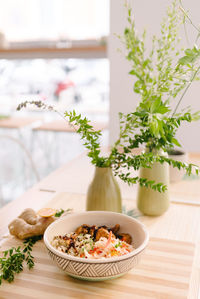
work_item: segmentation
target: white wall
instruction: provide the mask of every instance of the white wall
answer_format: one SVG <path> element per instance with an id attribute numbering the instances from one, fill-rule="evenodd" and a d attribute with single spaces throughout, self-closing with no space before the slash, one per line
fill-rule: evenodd
<path id="1" fill-rule="evenodd" d="M 124 0 L 110 0 L 110 35 L 108 43 L 108 55 L 110 62 L 110 145 L 114 142 L 118 135 L 118 129 L 119 125 L 118 120 L 118 112 L 129 112 L 133 110 L 137 103 L 138 95 L 134 94 L 133 89 L 133 84 L 134 80 L 132 75 L 127 75 L 131 68 L 131 66 L 127 60 L 126 62 L 123 46 L 115 34 L 123 34 L 123 31 L 127 23 L 126 20 L 126 9 L 124 6 Z M 139 32 L 142 32 L 143 28 L 146 28 L 147 32 L 147 45 L 151 45 L 151 36 L 154 34 L 158 34 L 160 29 L 160 23 L 165 13 L 166 7 L 172 2 L 167 0 L 130 0 L 134 13 L 137 27 Z M 178 136 L 184 149 L 195 152 L 200 152 L 200 121 L 190 124 L 186 124 L 179 129 Z M 195 111 L 200 109 L 200 82 L 195 82 L 194 84 L 185 97 L 182 103 L 182 108 L 190 105 Z M 191 0 L 189 1 L 185 1 L 184 7 L 190 9 L 190 13 L 194 22 L 199 25 L 200 19 L 199 13 L 200 9 L 200 1 Z M 191 27 L 191 32 L 188 33 L 192 43 L 193 39 L 191 37 L 194 31 Z M 122 49 L 122 54 L 116 49 Z"/>

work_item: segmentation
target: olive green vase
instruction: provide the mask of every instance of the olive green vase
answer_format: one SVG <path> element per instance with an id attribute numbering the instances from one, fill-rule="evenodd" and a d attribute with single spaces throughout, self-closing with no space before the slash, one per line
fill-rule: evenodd
<path id="1" fill-rule="evenodd" d="M 116 180 L 113 175 L 112 170 L 110 167 L 102 168 L 96 167 L 94 177 L 88 189 L 87 196 L 86 210 L 89 211 L 105 211 L 122 212 L 122 207 L 121 194 L 119 186 Z"/>
<path id="2" fill-rule="evenodd" d="M 137 201 L 137 206 L 140 211 L 145 215 L 152 216 L 157 216 L 161 215 L 165 212 L 166 212 L 169 207 L 170 202 L 169 199 L 169 165 L 166 163 L 162 164 L 158 163 L 154 163 L 152 167 L 153 168 L 141 168 L 140 171 L 140 177 L 155 181 L 157 183 L 162 183 L 166 185 L 167 185 L 167 190 L 165 192 L 161 192 L 153 190 L 150 188 L 143 187 L 139 186 L 138 188 Z M 161 151 L 160 150 L 159 154 L 165 156 L 168 154 Z"/>

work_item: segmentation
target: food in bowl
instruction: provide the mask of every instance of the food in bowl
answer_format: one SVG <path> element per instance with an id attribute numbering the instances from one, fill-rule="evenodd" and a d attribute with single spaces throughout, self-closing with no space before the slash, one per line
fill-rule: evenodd
<path id="1" fill-rule="evenodd" d="M 123 214 L 105 211 L 86 211 L 88 212 L 75 213 L 61 218 L 53 222 L 46 230 L 44 234 L 44 242 L 47 248 L 49 255 L 53 262 L 67 274 L 75 278 L 93 281 L 100 281 L 118 277 L 126 273 L 130 270 L 136 267 L 139 262 L 148 243 L 149 238 L 148 233 L 144 225 L 138 220 Z M 95 259 L 89 258 L 81 258 L 77 256 L 73 256 L 59 250 L 52 246 L 52 241 L 55 236 L 64 236 L 68 232 L 75 232 L 77 228 L 81 226 L 84 222 L 91 226 L 95 223 L 97 227 L 106 225 L 108 228 L 112 228 L 118 223 L 122 232 L 125 232 L 132 237 L 132 244 L 134 248 L 131 252 L 121 256 L 113 256 L 110 258 Z"/>
<path id="2" fill-rule="evenodd" d="M 131 252 L 135 248 L 131 245 L 132 241 L 132 237 L 128 234 L 123 233 L 119 233 L 120 227 L 117 223 L 114 227 L 110 228 L 104 225 L 98 226 L 93 225 L 91 226 L 84 224 L 76 228 L 75 232 L 65 234 L 64 236 L 59 235 L 54 237 L 51 243 L 56 249 L 69 255 L 87 259 L 102 259 L 121 256 Z"/>

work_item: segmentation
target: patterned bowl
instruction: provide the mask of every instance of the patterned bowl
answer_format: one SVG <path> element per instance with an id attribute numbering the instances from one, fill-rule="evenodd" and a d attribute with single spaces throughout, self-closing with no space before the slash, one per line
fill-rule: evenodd
<path id="1" fill-rule="evenodd" d="M 92 212 L 75 213 L 59 219 L 50 225 L 45 232 L 44 237 L 44 242 L 47 248 L 49 254 L 53 261 L 67 274 L 75 278 L 93 281 L 105 280 L 118 277 L 126 273 L 137 265 L 148 242 L 149 238 L 148 233 L 145 228 L 144 225 L 137 220 L 128 216 L 121 214 L 112 212 L 98 211 L 90 211 Z M 135 250 L 123 256 L 104 259 L 84 259 L 68 255 L 59 251 L 52 246 L 51 243 L 55 235 L 62 235 L 73 232 L 76 228 L 82 224 L 95 225 L 99 226 L 104 225 L 111 227 L 116 224 L 120 224 L 120 232 L 129 233 L 132 237 Z"/>

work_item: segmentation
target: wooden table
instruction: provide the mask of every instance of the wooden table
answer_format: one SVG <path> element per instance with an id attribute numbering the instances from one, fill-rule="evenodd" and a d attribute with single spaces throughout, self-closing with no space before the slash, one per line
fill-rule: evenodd
<path id="1" fill-rule="evenodd" d="M 29 117 L 17 117 L 11 116 L 6 118 L 0 119 L 0 128 L 7 129 L 19 129 L 32 125 L 34 123 L 42 122 L 41 121 L 41 120 L 37 118 Z"/>
<path id="2" fill-rule="evenodd" d="M 151 239 L 145 258 L 137 268 L 119 279 L 111 281 L 98 283 L 82 282 L 68 277 L 53 265 L 46 254 L 43 244 L 37 244 L 34 253 L 36 257 L 36 267 L 31 272 L 27 270 L 18 276 L 15 282 L 11 284 L 4 283 L 0 288 L 0 299 L 21 298 L 29 299 L 34 298 L 137 298 L 145 299 L 149 298 L 174 299 L 182 298 L 197 299 L 199 290 L 200 274 L 200 180 L 196 178 L 192 180 L 186 179 L 178 183 L 171 185 L 171 205 L 169 209 L 162 217 L 142 217 L 138 218 L 148 227 Z M 93 176 L 94 169 L 85 155 L 81 156 L 60 168 L 41 181 L 17 200 L 12 202 L 0 210 L 0 234 L 3 235 L 7 230 L 7 224 L 26 207 L 31 207 L 37 210 L 43 206 L 59 208 L 73 208 L 77 211 L 84 210 L 85 204 L 87 187 Z M 124 203 L 128 209 L 135 207 L 136 187 L 129 187 L 120 181 L 120 184 Z M 2 250 L 6 246 L 11 246 L 17 241 L 9 239 L 3 242 Z M 190 155 L 191 160 L 200 163 L 200 155 Z"/>
<path id="3" fill-rule="evenodd" d="M 64 120 L 52 120 L 54 121 L 44 123 L 41 125 L 35 128 L 34 127 L 34 131 L 43 131 L 60 132 L 75 132 L 75 128 L 69 124 L 69 123 Z M 106 123 L 100 122 L 102 123 L 98 122 L 92 123 L 91 121 L 91 124 L 93 127 L 95 131 L 100 130 L 104 130 L 108 128 L 108 124 Z"/>

